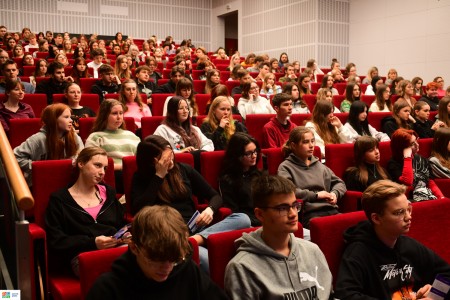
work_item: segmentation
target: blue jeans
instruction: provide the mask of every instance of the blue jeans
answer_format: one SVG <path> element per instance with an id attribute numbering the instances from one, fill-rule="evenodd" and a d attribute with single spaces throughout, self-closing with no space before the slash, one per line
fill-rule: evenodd
<path id="1" fill-rule="evenodd" d="M 244 213 L 234 213 L 229 216 L 223 220 L 211 226 L 206 228 L 197 234 L 202 236 L 206 240 L 210 234 L 218 233 L 223 232 L 242 229 L 251 227 L 251 222 L 249 217 Z M 209 273 L 209 267 L 208 252 L 206 247 L 200 246 L 199 248 L 200 266 L 208 275 Z"/>

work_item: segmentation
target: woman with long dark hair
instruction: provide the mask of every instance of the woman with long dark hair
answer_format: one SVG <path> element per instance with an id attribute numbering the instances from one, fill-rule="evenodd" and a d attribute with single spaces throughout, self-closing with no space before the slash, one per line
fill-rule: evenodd
<path id="1" fill-rule="evenodd" d="M 351 134 L 350 139 L 354 142 L 361 136 L 371 136 L 375 138 L 379 141 L 391 141 L 388 135 L 382 132 L 378 131 L 368 123 L 368 108 L 366 103 L 361 101 L 354 101 L 351 105 L 348 118 L 346 123 L 344 126 L 348 129 Z"/>
<path id="2" fill-rule="evenodd" d="M 219 184 L 224 206 L 229 208 L 234 212 L 244 213 L 250 218 L 252 226 L 261 226 L 260 222 L 255 216 L 253 209 L 253 204 L 251 196 L 251 183 L 254 178 L 262 174 L 257 168 L 257 164 L 261 157 L 259 143 L 252 137 L 244 132 L 240 132 L 233 135 L 230 139 L 225 153 L 225 157 L 223 161 Z"/>
<path id="3" fill-rule="evenodd" d="M 379 164 L 380 160 L 379 142 L 376 138 L 369 136 L 361 136 L 356 141 L 354 145 L 354 154 L 355 166 L 347 169 L 344 175 L 344 181 L 348 190 L 364 192 L 366 188 L 376 181 L 383 179 L 389 179 L 389 176 L 384 168 Z"/>
<path id="4" fill-rule="evenodd" d="M 437 178 L 450 178 L 450 128 L 441 128 L 436 131 L 433 139 L 431 157 L 429 158 L 432 175 Z"/>
<path id="5" fill-rule="evenodd" d="M 209 207 L 202 211 L 194 222 L 197 226 L 197 230 L 191 230 L 191 234 L 201 247 L 200 251 L 201 267 L 208 272 L 208 256 L 205 247 L 208 236 L 213 233 L 250 227 L 250 221 L 247 215 L 240 213 L 235 213 L 223 220 L 205 229 L 203 228 L 211 224 L 214 215 L 222 205 L 222 198 L 205 180 L 196 170 L 189 165 L 176 162 L 171 144 L 161 136 L 151 135 L 146 138 L 139 144 L 136 157 L 137 170 L 133 177 L 131 196 L 133 214 L 145 206 L 160 205 L 168 205 L 178 210 L 187 223 L 196 212 L 195 203 L 192 197 L 193 195 L 200 199 L 208 200 Z"/>

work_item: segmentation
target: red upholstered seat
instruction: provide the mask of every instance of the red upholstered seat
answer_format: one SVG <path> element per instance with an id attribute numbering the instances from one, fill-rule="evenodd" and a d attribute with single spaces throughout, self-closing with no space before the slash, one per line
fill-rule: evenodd
<path id="1" fill-rule="evenodd" d="M 195 99 L 198 107 L 198 115 L 204 115 L 208 114 L 206 112 L 207 103 L 210 101 L 211 95 L 209 94 L 204 94 L 203 90 L 201 93 L 195 95 Z"/>
<path id="2" fill-rule="evenodd" d="M 346 97 L 344 96 L 346 95 L 333 95 L 333 105 L 339 109 L 340 109 L 341 105 L 341 104 Z"/>
<path id="3" fill-rule="evenodd" d="M 391 112 L 370 112 L 368 115 L 368 120 L 369 124 L 377 130 L 380 131 L 382 131 L 382 127 L 381 123 L 383 119 L 389 116 L 393 116 Z"/>
<path id="4" fill-rule="evenodd" d="M 274 114 L 251 114 L 246 116 L 246 119 L 245 124 L 248 130 L 248 133 L 256 139 L 261 146 L 262 144 L 263 138 L 262 129 L 267 122 L 269 122 L 270 119 L 276 115 Z"/>
<path id="5" fill-rule="evenodd" d="M 247 232 L 251 232 L 259 228 L 256 227 L 239 230 L 229 231 L 210 235 L 208 238 L 208 250 L 210 274 L 211 279 L 218 285 L 223 288 L 224 284 L 225 269 L 228 263 L 234 256 L 236 252 L 236 249 L 234 245 L 234 241 L 242 236 L 242 234 Z M 298 230 L 294 233 L 296 237 L 303 238 L 303 227 L 299 222 L 298 226 Z"/>
<path id="6" fill-rule="evenodd" d="M 314 94 L 309 94 L 307 95 L 303 95 L 302 98 L 306 103 L 310 112 L 312 112 L 317 101 L 316 99 L 316 95 Z"/>
<path id="7" fill-rule="evenodd" d="M 152 116 L 162 116 L 163 114 L 164 103 L 165 103 L 167 97 L 172 96 L 174 96 L 174 94 L 169 94 L 166 93 L 162 94 L 152 94 Z"/>
<path id="8" fill-rule="evenodd" d="M 162 122 L 165 118 L 166 117 L 160 116 L 153 116 L 151 117 L 143 117 L 141 120 L 141 130 L 142 138 L 144 138 L 148 136 L 153 134 L 156 129 Z"/>
<path id="9" fill-rule="evenodd" d="M 32 135 L 38 132 L 42 126 L 40 118 L 32 118 L 28 119 L 10 119 L 8 138 L 12 149 L 18 146 L 28 138 Z"/>
<path id="10" fill-rule="evenodd" d="M 80 78 L 80 86 L 82 93 L 91 93 L 92 87 L 98 79 L 96 78 Z"/>
<path id="11" fill-rule="evenodd" d="M 338 82 L 340 83 L 336 83 L 332 86 L 338 90 L 339 95 L 344 95 L 345 93 L 346 88 L 347 84 L 347 82 Z"/>
<path id="12" fill-rule="evenodd" d="M 195 80 L 194 78 L 193 83 L 193 88 L 195 92 L 201 94 L 205 93 L 206 80 Z"/>
<path id="13" fill-rule="evenodd" d="M 41 117 L 41 114 L 43 110 L 47 105 L 47 98 L 45 94 L 25 94 L 25 95 L 22 101 L 25 103 L 29 104 L 33 109 L 33 111 L 36 117 L 39 118 Z"/>

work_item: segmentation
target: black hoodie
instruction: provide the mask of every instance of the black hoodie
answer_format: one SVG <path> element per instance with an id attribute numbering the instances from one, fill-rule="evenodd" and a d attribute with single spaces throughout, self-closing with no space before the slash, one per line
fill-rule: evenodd
<path id="1" fill-rule="evenodd" d="M 103 274 L 93 285 L 86 298 L 88 300 L 106 299 L 110 300 L 117 299 L 131 299 L 135 300 L 142 299 L 175 299 L 179 300 L 188 299 L 227 299 L 223 291 L 215 285 L 207 275 L 203 273 L 193 261 L 189 258 L 182 264 L 174 267 L 167 280 L 161 282 L 157 282 L 146 277 L 137 263 L 135 256 L 129 250 L 113 263 L 111 272 Z"/>
<path id="2" fill-rule="evenodd" d="M 401 299 L 402 294 L 409 297 L 408 291 L 416 291 L 427 284 L 432 284 L 437 274 L 443 274 L 446 278 L 450 278 L 450 266 L 434 252 L 410 237 L 402 236 L 398 238 L 394 248 L 390 248 L 380 241 L 376 235 L 372 225 L 369 221 L 364 221 L 346 230 L 344 234 L 344 239 L 347 243 L 341 262 L 336 284 L 336 297 L 341 300 L 350 299 Z"/>

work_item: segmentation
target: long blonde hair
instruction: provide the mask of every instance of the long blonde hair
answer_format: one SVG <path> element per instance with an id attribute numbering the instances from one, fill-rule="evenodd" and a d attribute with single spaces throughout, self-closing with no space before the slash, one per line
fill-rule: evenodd
<path id="1" fill-rule="evenodd" d="M 209 123 L 212 129 L 212 131 L 215 131 L 219 126 L 220 122 L 215 115 L 215 111 L 219 105 L 223 102 L 227 101 L 230 105 L 231 108 L 231 106 L 230 99 L 229 101 L 228 97 L 222 96 L 218 96 L 212 102 L 209 110 L 208 115 L 205 119 L 204 122 Z M 224 134 L 227 141 L 231 138 L 231 136 L 235 133 L 236 129 L 231 111 L 228 117 L 229 121 L 229 126 L 225 128 L 224 129 Z"/>

